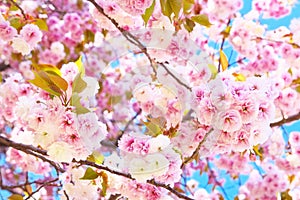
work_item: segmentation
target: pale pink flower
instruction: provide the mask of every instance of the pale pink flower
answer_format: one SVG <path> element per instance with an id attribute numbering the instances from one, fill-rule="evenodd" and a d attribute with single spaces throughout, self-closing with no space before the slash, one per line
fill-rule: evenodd
<path id="1" fill-rule="evenodd" d="M 22 38 L 18 37 L 14 37 L 12 40 L 12 48 L 17 52 L 22 54 L 23 55 L 28 55 L 31 51 L 32 49 L 30 45 Z"/>
<path id="2" fill-rule="evenodd" d="M 231 132 L 239 130 L 242 126 L 242 120 L 240 115 L 238 111 L 236 110 L 225 110 L 227 111 L 223 111 L 217 114 L 216 118 L 212 122 L 215 127 L 221 130 Z"/>
<path id="3" fill-rule="evenodd" d="M 289 143 L 293 146 L 300 146 L 300 132 L 299 132 L 294 131 L 290 133 L 289 139 Z"/>
<path id="4" fill-rule="evenodd" d="M 256 119 L 258 115 L 259 111 L 259 105 L 254 99 L 250 98 L 249 98 L 244 99 L 246 100 L 238 101 L 236 106 L 235 107 L 239 112 L 242 120 L 244 124 L 249 123 Z"/>
<path id="5" fill-rule="evenodd" d="M 8 22 L 4 21 L 0 22 L 0 39 L 4 40 L 5 41 L 9 41 L 13 39 L 13 37 L 17 35 L 17 31 L 14 27 L 10 26 Z"/>
<path id="6" fill-rule="evenodd" d="M 42 39 L 43 34 L 42 33 L 38 27 L 37 25 L 31 24 L 27 24 L 21 29 L 20 34 L 21 38 L 22 38 L 29 44 L 31 48 L 34 48 L 37 44 L 37 43 L 41 41 Z"/>

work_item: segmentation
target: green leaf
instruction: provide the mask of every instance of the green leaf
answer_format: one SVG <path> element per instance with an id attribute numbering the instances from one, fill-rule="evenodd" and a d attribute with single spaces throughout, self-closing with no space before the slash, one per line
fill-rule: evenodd
<path id="1" fill-rule="evenodd" d="M 294 89 L 299 93 L 300 93 L 300 86 L 298 86 Z"/>
<path id="2" fill-rule="evenodd" d="M 282 197 L 279 199 L 284 200 L 292 200 L 293 199 L 289 194 L 289 189 L 285 191 L 280 193 L 280 197 Z"/>
<path id="3" fill-rule="evenodd" d="M 104 160 L 104 156 L 100 153 L 96 151 L 92 151 L 94 152 L 92 154 L 88 156 L 87 160 L 93 162 L 97 164 L 102 164 Z"/>
<path id="4" fill-rule="evenodd" d="M 171 15 L 173 11 L 172 10 L 171 6 L 169 2 L 169 0 L 160 0 L 161 10 L 162 14 L 168 17 L 170 20 L 171 22 Z"/>
<path id="5" fill-rule="evenodd" d="M 42 89 L 55 96 L 59 96 L 63 93 L 62 92 L 54 83 L 51 83 L 51 79 L 44 74 L 46 72 L 38 71 L 40 72 L 33 71 L 35 78 L 31 80 L 29 80 L 29 82 Z"/>
<path id="6" fill-rule="evenodd" d="M 143 13 L 142 17 L 144 21 L 145 25 L 146 26 L 154 10 L 155 4 L 155 0 L 153 0 L 152 5 L 150 7 L 146 9 L 144 15 Z"/>
<path id="7" fill-rule="evenodd" d="M 298 79 L 294 79 L 292 82 L 292 84 L 300 84 L 300 78 L 296 78 Z"/>
<path id="8" fill-rule="evenodd" d="M 111 96 L 109 100 L 109 102 L 112 104 L 110 105 L 114 105 L 120 102 L 121 102 L 122 98 L 122 96 L 120 95 L 118 96 Z"/>
<path id="9" fill-rule="evenodd" d="M 17 29 L 17 30 L 23 26 L 22 22 L 20 17 L 13 17 L 9 19 L 10 25 L 16 29 Z"/>
<path id="10" fill-rule="evenodd" d="M 194 5 L 194 1 L 192 0 L 183 0 L 183 13 L 186 14 L 190 14 Z"/>
<path id="11" fill-rule="evenodd" d="M 64 91 L 66 91 L 68 88 L 68 82 L 64 79 L 58 75 L 49 73 L 47 73 L 47 74 L 53 83 L 57 86 Z"/>
<path id="12" fill-rule="evenodd" d="M 7 200 L 23 200 L 23 196 L 18 194 L 13 194 L 7 198 L 9 199 Z"/>
<path id="13" fill-rule="evenodd" d="M 44 71 L 41 70 L 37 71 L 33 71 L 35 75 L 35 79 L 28 81 L 53 95 L 59 96 L 63 93 L 62 92 L 61 90 L 66 91 L 68 87 L 68 85 L 67 81 L 60 76 L 54 71 Z"/>
<path id="14" fill-rule="evenodd" d="M 90 112 L 90 110 L 82 106 L 80 102 L 80 98 L 82 98 L 77 94 L 79 93 L 73 93 L 71 98 L 70 105 L 75 107 L 76 111 L 75 109 L 75 113 L 79 115 L 80 114 L 85 114 Z"/>
<path id="15" fill-rule="evenodd" d="M 215 65 L 211 64 L 208 64 L 208 68 L 209 68 L 212 74 L 212 77 L 210 78 L 215 79 L 216 75 L 217 75 L 218 71 Z"/>
<path id="16" fill-rule="evenodd" d="M 84 180 L 93 180 L 97 178 L 99 177 L 97 176 L 99 176 L 97 172 L 92 169 L 93 168 L 88 167 L 85 172 L 84 176 L 79 179 Z"/>
<path id="17" fill-rule="evenodd" d="M 73 81 L 72 90 L 73 93 L 77 92 L 78 93 L 82 92 L 87 86 L 87 84 L 81 77 L 80 73 L 78 73 L 74 79 Z"/>
<path id="18" fill-rule="evenodd" d="M 85 74 L 85 69 L 82 62 L 82 56 L 80 56 L 75 62 L 76 66 L 77 65 L 79 72 L 81 75 L 82 76 L 86 75 Z"/>
<path id="19" fill-rule="evenodd" d="M 182 7 L 182 0 L 168 0 L 172 10 L 176 17 L 178 17 L 181 9 Z"/>
<path id="20" fill-rule="evenodd" d="M 9 9 L 9 11 L 18 11 L 19 9 L 16 5 L 12 4 L 11 5 Z"/>
<path id="21" fill-rule="evenodd" d="M 132 92 L 130 91 L 126 91 L 125 93 L 127 101 L 128 99 L 129 101 L 132 97 Z"/>
<path id="22" fill-rule="evenodd" d="M 84 31 L 84 42 L 87 43 L 94 42 L 95 36 L 95 35 L 92 31 L 87 29 L 87 30 Z"/>
<path id="23" fill-rule="evenodd" d="M 48 27 L 45 19 L 37 19 L 32 23 L 38 26 L 40 30 L 47 31 L 48 31 Z"/>
<path id="24" fill-rule="evenodd" d="M 225 71 L 228 67 L 228 60 L 226 55 L 221 49 L 220 52 L 220 62 L 222 67 L 222 71 Z"/>
<path id="25" fill-rule="evenodd" d="M 186 17 L 184 25 L 185 29 L 189 32 L 192 32 L 194 27 L 195 27 L 195 23 L 191 20 L 187 18 Z"/>
<path id="26" fill-rule="evenodd" d="M 192 16 L 191 19 L 192 20 L 197 23 L 204 26 L 209 27 L 212 25 L 209 21 L 208 16 L 204 14 L 199 14 L 201 15 Z"/>
<path id="27" fill-rule="evenodd" d="M 146 134 L 148 135 L 155 136 L 156 136 L 162 133 L 166 123 L 166 119 L 162 117 L 157 117 L 159 118 L 148 118 L 148 121 L 146 122 L 142 121 L 145 126 L 146 126 L 147 130 Z"/>
<path id="28" fill-rule="evenodd" d="M 43 71 L 57 74 L 57 75 L 61 76 L 61 72 L 60 72 L 59 68 L 56 67 L 56 66 L 49 64 L 34 64 L 33 62 L 32 67 L 37 71 Z"/>

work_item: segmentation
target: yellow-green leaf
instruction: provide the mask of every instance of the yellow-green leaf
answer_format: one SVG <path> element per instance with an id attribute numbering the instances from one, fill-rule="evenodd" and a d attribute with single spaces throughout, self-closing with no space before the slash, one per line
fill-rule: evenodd
<path id="1" fill-rule="evenodd" d="M 108 178 L 107 174 L 103 171 L 102 170 L 99 174 L 99 175 L 102 179 L 101 187 L 102 185 L 101 192 L 101 196 L 104 197 L 106 196 L 106 194 L 108 183 Z"/>
<path id="2" fill-rule="evenodd" d="M 97 164 L 102 164 L 104 160 L 104 156 L 100 153 L 96 151 L 92 151 L 94 152 L 92 154 L 88 156 L 87 160 L 93 162 Z"/>
<path id="3" fill-rule="evenodd" d="M 59 68 L 56 67 L 56 66 L 49 64 L 34 64 L 33 62 L 32 67 L 37 71 L 42 71 L 47 72 L 54 73 L 60 76 L 61 76 L 61 72 L 60 72 Z"/>
<path id="4" fill-rule="evenodd" d="M 246 81 L 246 77 L 242 74 L 238 73 L 232 73 L 232 75 L 236 78 L 236 82 L 237 81 L 243 82 Z"/>
<path id="5" fill-rule="evenodd" d="M 255 155 L 259 156 L 262 161 L 263 155 L 262 154 L 262 150 L 259 145 L 259 144 L 255 146 L 253 146 L 253 150 L 255 153 Z"/>
<path id="6" fill-rule="evenodd" d="M 74 79 L 72 86 L 72 89 L 73 93 L 75 92 L 79 93 L 83 91 L 87 86 L 87 84 L 81 77 L 80 73 L 78 73 Z"/>
<path id="7" fill-rule="evenodd" d="M 226 30 L 224 30 L 220 33 L 225 37 L 223 38 L 227 38 L 229 36 L 231 28 L 231 26 L 228 26 L 224 29 Z"/>
<path id="8" fill-rule="evenodd" d="M 166 16 L 171 20 L 171 15 L 173 11 L 172 10 L 171 6 L 169 2 L 169 0 L 160 0 L 161 10 L 162 14 Z"/>
<path id="9" fill-rule="evenodd" d="M 75 62 L 76 66 L 77 65 L 79 72 L 81 75 L 82 76 L 86 75 L 85 74 L 85 69 L 82 62 L 82 56 L 80 56 Z"/>
<path id="10" fill-rule="evenodd" d="M 221 49 L 220 52 L 220 62 L 222 67 L 222 71 L 225 71 L 228 67 L 228 60 L 226 55 Z"/>
<path id="11" fill-rule="evenodd" d="M 168 0 L 173 13 L 174 13 L 176 17 L 178 17 L 181 9 L 182 7 L 182 0 Z"/>
<path id="12" fill-rule="evenodd" d="M 68 86 L 68 84 L 66 80 L 65 80 L 57 74 L 53 72 L 38 71 L 37 73 L 47 84 L 51 89 L 60 93 L 62 93 L 63 92 L 59 90 L 61 89 L 65 91 L 67 90 Z"/>
<path id="13" fill-rule="evenodd" d="M 46 91 L 52 95 L 56 96 L 60 96 L 62 93 L 60 89 L 54 84 L 48 83 L 51 81 L 49 77 L 47 79 L 47 76 L 43 76 L 45 75 L 40 73 L 43 71 L 37 72 L 33 71 L 35 78 L 31 80 L 29 80 L 29 82 L 42 89 Z"/>
<path id="14" fill-rule="evenodd" d="M 38 26 L 40 30 L 47 31 L 48 31 L 48 27 L 45 19 L 37 19 L 32 23 Z"/>
<path id="15" fill-rule="evenodd" d="M 292 84 L 300 84 L 300 78 L 296 78 L 298 79 L 294 79 L 292 82 Z"/>
<path id="16" fill-rule="evenodd" d="M 110 104 L 113 105 L 117 104 L 117 103 L 121 102 L 122 98 L 122 96 L 118 95 L 120 96 L 111 96 L 109 100 Z"/>
<path id="17" fill-rule="evenodd" d="M 23 196 L 18 194 L 13 194 L 7 198 L 9 199 L 7 200 L 23 200 Z"/>
<path id="18" fill-rule="evenodd" d="M 183 10 L 184 14 L 190 14 L 194 5 L 194 1 L 192 0 L 183 0 Z"/>
<path id="19" fill-rule="evenodd" d="M 143 124 L 146 126 L 147 130 L 146 134 L 153 136 L 156 136 L 162 133 L 163 129 L 164 128 L 166 123 L 166 119 L 162 117 L 157 117 L 159 118 L 148 118 L 148 121 L 146 122 L 143 121 Z"/>
<path id="20" fill-rule="evenodd" d="M 10 25 L 13 27 L 18 30 L 18 29 L 22 27 L 22 25 L 23 25 L 20 17 L 13 17 L 9 19 Z"/>
<path id="21" fill-rule="evenodd" d="M 186 17 L 184 25 L 185 29 L 189 32 L 192 32 L 194 27 L 195 27 L 195 25 L 194 21 L 191 20 L 187 18 Z"/>
<path id="22" fill-rule="evenodd" d="M 73 93 L 71 98 L 70 105 L 75 107 L 75 113 L 79 115 L 80 114 L 85 114 L 89 112 L 90 112 L 90 110 L 82 106 L 81 102 L 80 104 L 80 99 L 81 97 L 77 94 L 79 93 Z"/>
<path id="23" fill-rule="evenodd" d="M 94 42 L 95 36 L 95 35 L 92 31 L 87 29 L 87 30 L 84 31 L 84 42 L 87 43 Z"/>
<path id="24" fill-rule="evenodd" d="M 93 168 L 88 167 L 86 170 L 84 176 L 79 179 L 86 180 L 93 180 L 97 178 L 99 177 L 97 176 L 99 176 L 97 172 L 92 169 Z"/>
<path id="25" fill-rule="evenodd" d="M 285 191 L 280 193 L 280 197 L 282 197 L 279 199 L 284 200 L 293 200 L 293 199 L 289 194 L 289 189 Z"/>
<path id="26" fill-rule="evenodd" d="M 144 15 L 143 13 L 142 17 L 144 21 L 145 25 L 146 26 L 154 10 L 155 4 L 155 0 L 153 0 L 153 1 L 150 7 L 146 9 Z"/>
<path id="27" fill-rule="evenodd" d="M 300 93 L 300 86 L 298 86 L 294 89 L 299 93 Z"/>
<path id="28" fill-rule="evenodd" d="M 208 68 L 209 68 L 212 74 L 212 77 L 210 78 L 215 79 L 216 75 L 217 75 L 218 71 L 216 66 L 212 64 L 208 64 Z"/>
<path id="29" fill-rule="evenodd" d="M 20 9 L 16 6 L 17 5 L 12 4 L 11 5 L 9 8 L 9 11 L 16 11 Z"/>
<path id="30" fill-rule="evenodd" d="M 209 21 L 208 16 L 204 14 L 199 14 L 201 15 L 192 16 L 191 19 L 192 20 L 197 23 L 204 26 L 209 27 L 212 25 Z"/>
<path id="31" fill-rule="evenodd" d="M 58 75 L 50 74 L 49 73 L 47 74 L 53 83 L 57 86 L 64 91 L 66 91 L 68 89 L 68 85 L 67 81 Z"/>

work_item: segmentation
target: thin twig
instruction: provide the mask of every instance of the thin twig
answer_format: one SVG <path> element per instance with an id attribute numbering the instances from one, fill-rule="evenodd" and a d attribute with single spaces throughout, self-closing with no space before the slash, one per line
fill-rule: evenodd
<path id="1" fill-rule="evenodd" d="M 212 169 L 210 165 L 209 159 L 207 157 L 206 159 L 207 163 L 207 167 L 208 167 L 210 174 L 214 177 L 212 177 L 216 183 L 217 186 L 220 187 L 220 188 L 223 193 L 225 197 L 225 199 L 229 200 L 231 198 L 229 198 L 227 193 L 226 192 L 226 191 L 222 185 L 217 179 L 217 178 Z"/>
<path id="2" fill-rule="evenodd" d="M 127 31 L 120 26 L 117 21 L 104 12 L 104 10 L 99 4 L 94 1 L 96 0 L 86 0 L 93 4 L 97 10 L 109 20 L 111 21 L 111 22 L 121 33 L 128 41 L 138 47 L 146 56 L 147 57 L 156 77 L 157 73 L 155 66 L 155 63 L 148 53 L 147 49 L 133 34 L 128 31 Z"/>
<path id="3" fill-rule="evenodd" d="M 207 132 L 203 139 L 198 145 L 196 149 L 194 151 L 191 156 L 184 160 L 184 161 L 181 166 L 182 169 L 188 162 L 189 162 L 193 159 L 194 159 L 197 154 L 202 146 L 206 140 L 207 138 L 213 130 L 212 128 L 209 132 Z"/>
<path id="4" fill-rule="evenodd" d="M 8 0 L 21 11 L 21 13 L 26 21 L 27 18 L 26 15 L 23 9 L 13 0 Z"/>
<path id="5" fill-rule="evenodd" d="M 187 89 L 192 92 L 192 91 L 191 87 L 190 87 L 183 82 L 172 73 L 167 67 L 164 63 L 158 62 L 157 63 L 165 69 L 168 73 L 169 74 L 181 85 L 185 87 Z"/>
<path id="6" fill-rule="evenodd" d="M 232 66 L 233 65 L 241 62 L 247 58 L 245 57 L 241 58 L 240 59 L 229 64 L 228 67 Z"/>
<path id="7" fill-rule="evenodd" d="M 45 182 L 38 188 L 28 196 L 25 200 L 28 200 L 29 199 L 36 193 L 44 187 L 51 184 L 52 183 L 53 183 L 59 180 L 59 178 L 56 178 L 56 179 Z"/>
<path id="8" fill-rule="evenodd" d="M 226 38 L 223 34 L 222 43 L 221 41 L 220 51 L 224 51 L 223 50 L 224 45 Z M 218 68 L 218 72 L 222 71 L 221 70 L 221 55 L 219 58 Z M 228 27 L 230 23 L 231 19 L 228 19 L 227 26 Z"/>

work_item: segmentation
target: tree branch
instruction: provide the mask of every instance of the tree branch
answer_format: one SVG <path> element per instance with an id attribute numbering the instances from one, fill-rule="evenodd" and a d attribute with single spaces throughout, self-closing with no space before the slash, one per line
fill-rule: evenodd
<path id="1" fill-rule="evenodd" d="M 65 170 L 59 166 L 59 164 L 45 157 L 46 156 L 48 156 L 46 151 L 35 147 L 30 145 L 26 145 L 19 143 L 14 142 L 2 136 L 0 136 L 0 144 L 5 145 L 3 146 L 11 147 L 15 149 L 19 150 L 27 154 L 29 154 L 41 159 L 42 160 L 49 163 L 52 166 L 56 169 L 57 173 L 60 172 L 65 172 Z"/>
<path id="2" fill-rule="evenodd" d="M 299 120 L 300 118 L 300 112 L 287 118 L 284 118 L 281 120 L 270 124 L 270 127 L 275 127 L 284 125 L 284 124 Z"/>
<path id="3" fill-rule="evenodd" d="M 31 145 L 26 145 L 21 143 L 17 143 L 6 138 L 0 135 L 0 144 L 4 145 L 5 146 L 14 148 L 21 151 L 28 150 L 30 150 L 38 153 L 43 155 L 47 155 L 47 151 L 41 149 L 33 146 Z"/>
<path id="4" fill-rule="evenodd" d="M 96 4 L 95 0 L 86 0 L 92 3 L 99 12 L 103 15 L 109 20 L 111 21 L 111 22 L 121 33 L 128 41 L 136 46 L 145 54 L 148 59 L 153 70 L 155 75 L 157 74 L 156 69 L 154 65 L 155 63 L 151 57 L 150 56 L 148 52 L 146 47 L 131 33 L 122 28 L 115 19 L 111 18 L 108 14 L 105 13 L 103 8 L 97 3 Z"/>
<path id="5" fill-rule="evenodd" d="M 73 159 L 72 162 L 77 163 L 83 165 L 91 166 L 101 170 L 104 170 L 116 175 L 118 175 L 132 180 L 136 180 L 129 174 L 128 174 L 111 169 L 109 167 L 101 165 L 99 165 L 89 161 L 83 160 L 75 161 L 77 160 Z M 169 186 L 162 183 L 157 182 L 153 180 L 148 181 L 146 182 L 148 183 L 155 186 L 164 188 L 178 197 L 187 200 L 193 200 L 193 199 L 178 192 L 174 189 Z"/>

